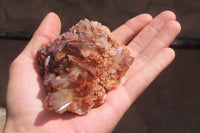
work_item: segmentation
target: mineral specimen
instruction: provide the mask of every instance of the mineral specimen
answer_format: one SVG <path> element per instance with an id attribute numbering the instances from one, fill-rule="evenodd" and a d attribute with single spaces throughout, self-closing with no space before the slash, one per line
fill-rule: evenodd
<path id="1" fill-rule="evenodd" d="M 91 21 L 84 19 L 71 28 L 69 31 L 62 34 L 57 38 L 48 43 L 48 44 L 39 50 L 38 53 L 39 71 L 43 78 L 43 82 L 49 91 L 44 102 L 45 107 L 49 110 L 54 111 L 61 114 L 67 111 L 75 113 L 81 115 L 85 114 L 92 108 L 97 107 L 103 104 L 106 96 L 106 92 L 115 86 L 119 85 L 122 77 L 126 72 L 129 68 L 133 61 L 133 57 L 130 56 L 130 53 L 126 46 L 123 45 L 118 42 L 111 33 L 108 28 L 95 21 Z"/>

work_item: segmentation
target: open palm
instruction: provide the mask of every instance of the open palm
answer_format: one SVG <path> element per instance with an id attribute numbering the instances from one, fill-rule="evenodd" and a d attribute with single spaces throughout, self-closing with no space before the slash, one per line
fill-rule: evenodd
<path id="1" fill-rule="evenodd" d="M 60 20 L 57 15 L 53 13 L 49 13 L 45 18 L 24 50 L 13 62 L 10 67 L 9 80 L 7 94 L 7 118 L 4 132 L 50 132 L 54 133 L 71 132 L 78 132 L 96 133 L 111 132 L 126 111 L 135 100 L 144 90 L 157 76 L 174 58 L 175 55 L 173 50 L 168 47 L 180 31 L 180 26 L 175 17 L 174 12 L 166 11 L 160 14 L 152 20 L 151 16 L 147 14 L 142 14 L 135 17 L 128 21 L 113 32 L 113 34 L 121 43 L 126 44 L 129 42 L 128 47 L 130 48 L 132 56 L 136 58 L 124 78 L 124 84 L 111 90 L 108 94 L 104 104 L 97 108 L 93 109 L 83 116 L 79 116 L 67 112 L 61 115 L 49 111 L 43 108 L 43 100 L 47 93 L 45 87 L 43 86 L 41 78 L 37 71 L 37 65 L 36 54 L 37 50 L 47 43 L 52 39 L 57 37 L 60 33 L 61 25 Z"/>

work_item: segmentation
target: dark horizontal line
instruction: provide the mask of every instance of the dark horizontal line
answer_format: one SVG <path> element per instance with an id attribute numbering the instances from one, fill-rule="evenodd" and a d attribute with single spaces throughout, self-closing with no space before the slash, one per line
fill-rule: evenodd
<path id="1" fill-rule="evenodd" d="M 33 34 L 33 32 L 32 31 L 18 30 L 14 30 L 0 29 L 0 39 L 14 40 L 29 41 L 31 38 Z M 171 48 L 176 49 L 200 49 L 200 38 L 195 38 L 181 37 L 177 37 L 172 43 L 170 46 Z"/>
<path id="2" fill-rule="evenodd" d="M 181 37 L 177 37 L 172 43 L 170 46 L 171 48 L 178 49 L 200 49 L 200 38 L 195 38 Z"/>
<path id="3" fill-rule="evenodd" d="M 0 29 L 0 39 L 15 40 L 29 41 L 31 38 L 33 34 L 34 33 L 30 31 L 20 30 L 14 30 Z"/>

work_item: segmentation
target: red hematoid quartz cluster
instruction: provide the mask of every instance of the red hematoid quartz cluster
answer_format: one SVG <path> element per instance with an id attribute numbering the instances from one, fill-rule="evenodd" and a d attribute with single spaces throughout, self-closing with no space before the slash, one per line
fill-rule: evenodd
<path id="1" fill-rule="evenodd" d="M 44 102 L 44 106 L 49 110 L 54 111 L 61 114 L 67 111 L 82 115 L 86 114 L 91 108 L 97 107 L 103 104 L 106 96 L 106 92 L 115 86 L 119 85 L 122 77 L 126 72 L 129 68 L 133 61 L 133 57 L 130 56 L 130 53 L 126 46 L 123 45 L 118 42 L 111 33 L 108 28 L 95 21 L 91 21 L 84 19 L 71 28 L 69 31 L 62 34 L 57 38 L 48 43 L 45 47 L 41 48 L 38 52 L 39 71 L 43 78 L 43 82 L 49 91 Z"/>

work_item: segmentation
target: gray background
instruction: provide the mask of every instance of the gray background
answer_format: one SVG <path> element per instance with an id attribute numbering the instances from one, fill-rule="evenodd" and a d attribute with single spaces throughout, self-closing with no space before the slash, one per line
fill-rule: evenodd
<path id="1" fill-rule="evenodd" d="M 154 16 L 164 10 L 173 10 L 177 15 L 177 19 L 182 26 L 181 37 L 200 38 L 200 0 L 129 0 L 49 0 L 19 0 L 0 0 L 0 30 L 8 29 L 11 30 L 16 30 L 35 31 L 43 18 L 48 12 L 53 11 L 57 13 L 60 17 L 62 22 L 62 31 L 66 31 L 70 27 L 82 18 L 87 18 L 91 20 L 96 20 L 108 26 L 112 31 L 127 20 L 141 13 L 148 13 Z M 176 57 L 174 61 L 147 89 L 135 102 L 123 117 L 114 131 L 114 133 L 130 133 L 134 132 L 139 133 L 196 133 L 200 132 L 200 108 L 199 104 L 200 98 L 200 50 L 181 50 L 176 49 Z M 0 107 L 5 107 L 5 95 L 8 77 L 8 71 L 9 65 L 16 56 L 20 53 L 27 43 L 27 41 L 6 40 L 0 39 L 0 87 Z"/>

